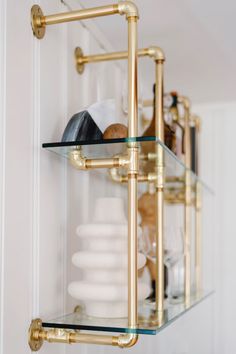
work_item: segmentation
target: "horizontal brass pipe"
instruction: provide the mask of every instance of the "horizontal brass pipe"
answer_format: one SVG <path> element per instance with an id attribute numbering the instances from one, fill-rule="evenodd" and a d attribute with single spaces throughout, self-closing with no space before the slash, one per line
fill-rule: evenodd
<path id="1" fill-rule="evenodd" d="M 81 48 L 77 47 L 75 50 L 75 56 L 76 66 L 78 73 L 82 74 L 84 70 L 84 65 L 90 63 L 119 60 L 127 59 L 128 57 L 128 52 L 126 51 L 115 52 L 109 53 L 90 55 L 84 56 Z M 164 62 L 165 58 L 164 54 L 162 50 L 162 49 L 156 46 L 149 46 L 151 47 L 140 49 L 138 49 L 137 52 L 138 57 L 149 57 L 153 59 L 157 62 L 158 61 Z"/>
<path id="2" fill-rule="evenodd" d="M 119 174 L 119 170 L 116 168 L 113 168 L 109 169 L 109 174 L 111 178 L 114 182 L 121 183 L 125 183 L 129 180 L 128 179 L 127 175 L 121 175 Z M 166 184 L 171 183 L 180 183 L 184 184 L 185 182 L 184 177 L 170 176 L 169 177 L 165 177 L 165 185 L 165 189 L 176 189 L 180 190 L 180 188 L 173 187 L 166 185 Z M 138 182 L 152 182 L 156 181 L 157 177 L 157 176 L 156 172 L 150 172 L 150 173 L 142 175 L 138 174 L 140 175 L 137 176 Z M 195 187 L 192 187 L 193 191 L 195 191 Z"/>
<path id="3" fill-rule="evenodd" d="M 128 52 L 126 51 L 122 51 L 120 52 L 108 53 L 92 55 L 84 56 L 83 55 L 79 57 L 78 58 L 77 60 L 79 64 L 85 64 L 98 62 L 109 61 L 120 60 L 127 59 L 128 57 Z M 148 49 L 140 49 L 142 50 L 138 50 L 138 56 L 140 57 L 149 55 L 148 54 Z"/>
<path id="4" fill-rule="evenodd" d="M 82 170 L 95 169 L 104 168 L 123 167 L 129 164 L 130 160 L 128 156 L 120 157 L 122 156 L 111 158 L 95 159 L 91 159 L 85 158 L 82 154 L 81 148 L 77 150 L 74 150 L 70 152 L 69 156 L 69 160 L 72 165 L 76 168 Z"/>
<path id="5" fill-rule="evenodd" d="M 42 17 L 40 22 L 41 26 L 48 25 L 58 24 L 61 23 L 74 21 L 83 20 L 91 18 L 113 15 L 119 13 L 118 6 L 118 4 L 113 4 L 115 5 L 110 5 L 98 7 L 87 9 L 83 9 L 76 11 L 61 13 L 45 16 Z"/>
<path id="6" fill-rule="evenodd" d="M 90 55 L 86 56 L 82 55 L 77 58 L 78 63 L 81 64 L 96 63 L 94 62 L 110 61 L 127 59 L 128 57 L 128 52 L 126 51 L 119 51 L 121 52 L 106 53 L 102 54 Z M 154 60 L 164 60 L 164 55 L 162 51 L 159 47 L 150 47 L 148 48 L 138 49 L 137 53 L 138 57 L 143 57 L 148 56 L 154 58 Z"/>

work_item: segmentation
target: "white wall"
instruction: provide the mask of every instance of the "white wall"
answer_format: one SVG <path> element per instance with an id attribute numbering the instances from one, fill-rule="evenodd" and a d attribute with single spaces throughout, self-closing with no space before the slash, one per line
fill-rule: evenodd
<path id="1" fill-rule="evenodd" d="M 81 23 L 47 27 L 45 39 L 39 41 L 33 38 L 29 22 L 29 13 L 32 2 L 27 0 L 19 2 L 2 0 L 0 4 L 0 115 L 0 198 L 0 354 L 28 353 L 27 332 L 31 319 L 38 316 L 44 319 L 56 316 L 73 305 L 66 293 L 67 282 L 76 274 L 70 264 L 70 256 L 77 248 L 74 232 L 76 224 L 87 218 L 90 205 L 86 198 L 90 187 L 90 177 L 81 172 L 67 171 L 65 163 L 55 155 L 43 150 L 40 145 L 44 142 L 59 140 L 66 122 L 72 114 L 97 99 L 117 95 L 123 85 L 119 67 L 113 64 L 87 67 L 83 75 L 79 76 L 74 69 L 73 54 L 74 47 L 80 45 L 86 53 L 101 51 L 103 47 L 111 51 L 111 46 L 90 20 L 81 25 Z M 157 336 L 141 336 L 138 344 L 130 350 L 134 353 L 188 354 L 233 354 L 235 348 L 231 342 L 233 337 L 233 292 L 232 288 L 234 259 L 233 206 L 234 186 L 225 188 L 234 177 L 234 168 L 232 161 L 235 105 L 220 105 L 216 106 L 195 107 L 204 118 L 202 141 L 202 175 L 217 191 L 215 202 L 216 239 L 224 242 L 218 251 L 216 270 L 217 276 L 217 293 L 214 304 L 213 299 L 209 299 L 187 314 Z M 54 344 L 44 344 L 41 353 L 74 353 L 78 351 L 85 353 L 112 353 L 120 349 L 99 346 L 83 345 L 66 346 Z M 65 6 L 58 0 L 47 1 L 43 0 L 41 5 L 46 14 L 66 10 Z M 77 2 L 70 0 L 68 5 L 78 9 Z M 214 333 L 212 323 L 213 305 L 214 307 Z M 111 74 L 115 68 L 115 76 L 111 79 Z"/>
<path id="2" fill-rule="evenodd" d="M 212 104 L 196 106 L 195 110 L 200 114 L 203 119 L 202 138 L 203 142 L 202 147 L 202 176 L 215 189 L 214 214 L 214 222 L 215 226 L 214 230 L 215 252 L 215 285 L 216 293 L 214 297 L 214 353 L 227 353 L 232 354 L 236 352 L 236 346 L 234 330 L 234 322 L 236 318 L 236 306 L 234 293 L 236 288 L 235 273 L 236 266 L 235 249 L 236 245 L 235 213 L 234 201 L 236 196 L 236 189 L 235 185 L 236 171 L 234 153 L 234 146 L 235 138 L 234 133 L 236 126 L 235 115 L 236 117 L 236 102 L 226 103 Z"/>
<path id="3" fill-rule="evenodd" d="M 65 234 L 65 168 L 61 162 L 50 158 L 41 148 L 42 141 L 54 139 L 64 125 L 66 103 L 66 72 L 65 65 L 66 47 L 64 37 L 65 28 L 61 27 L 45 38 L 43 42 L 36 41 L 33 37 L 30 25 L 30 15 L 31 1 L 1 1 L 1 45 L 0 49 L 1 59 L 1 119 L 0 142 L 1 184 L 1 278 L 0 341 L 1 353 L 26 353 L 30 351 L 27 342 L 27 331 L 31 319 L 37 316 L 53 316 L 59 311 L 63 311 L 64 301 L 64 271 L 65 267 L 63 254 Z M 42 6 L 50 12 L 61 11 L 64 7 L 57 1 L 42 1 Z M 61 353 L 63 348 L 56 346 L 51 348 L 51 353 Z"/>

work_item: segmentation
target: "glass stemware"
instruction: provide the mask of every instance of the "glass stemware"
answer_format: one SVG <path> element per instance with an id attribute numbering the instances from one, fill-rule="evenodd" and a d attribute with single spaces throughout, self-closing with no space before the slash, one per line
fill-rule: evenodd
<path id="1" fill-rule="evenodd" d="M 176 228 L 171 226 L 167 226 L 164 231 L 165 238 L 164 239 L 164 263 L 167 268 L 168 272 L 168 280 L 167 291 L 168 299 L 170 303 L 178 303 L 183 301 L 184 289 L 184 263 L 183 232 L 182 228 Z M 142 234 L 139 239 L 139 251 L 145 254 L 148 260 L 149 260 L 155 264 L 156 262 L 156 253 L 155 228 L 149 225 L 143 226 L 143 230 Z"/>
<path id="2" fill-rule="evenodd" d="M 183 240 L 183 232 L 182 228 L 176 228 L 173 226 L 169 226 L 164 229 L 165 241 L 165 251 L 164 262 L 168 270 L 168 291 L 167 289 L 168 296 L 168 300 L 172 303 L 180 302 L 183 300 L 184 288 L 184 272 L 183 261 L 184 255 Z"/>

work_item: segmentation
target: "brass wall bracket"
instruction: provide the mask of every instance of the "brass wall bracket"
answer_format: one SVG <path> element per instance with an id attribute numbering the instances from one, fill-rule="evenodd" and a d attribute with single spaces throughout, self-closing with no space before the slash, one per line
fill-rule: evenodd
<path id="1" fill-rule="evenodd" d="M 29 328 L 28 335 L 28 342 L 30 347 L 32 351 L 39 351 L 43 344 L 43 340 L 44 339 L 40 338 L 39 334 L 42 329 L 42 323 L 41 319 L 33 319 Z"/>
<path id="2" fill-rule="evenodd" d="M 79 74 L 82 74 L 84 71 L 85 65 L 80 59 L 81 57 L 82 59 L 84 55 L 83 52 L 82 48 L 78 47 L 76 47 L 74 55 L 75 57 L 76 69 Z"/>
<path id="3" fill-rule="evenodd" d="M 127 21 L 131 18 L 139 18 L 138 10 L 135 4 L 130 1 L 122 1 L 121 3 L 104 6 L 97 7 L 88 9 L 82 9 L 77 11 L 73 11 L 62 13 L 45 16 L 42 10 L 39 5 L 34 5 L 31 9 L 31 24 L 33 32 L 37 39 L 41 39 L 44 37 L 46 30 L 46 26 L 56 24 L 75 21 L 83 20 L 91 18 L 113 15 L 118 14 L 122 15 L 126 15 Z"/>
<path id="4" fill-rule="evenodd" d="M 39 5 L 33 5 L 31 9 L 31 24 L 34 35 L 39 39 L 41 39 L 44 37 L 46 29 L 46 26 L 41 24 L 41 20 L 44 16 L 43 12 L 40 7 Z"/>
<path id="5" fill-rule="evenodd" d="M 55 329 L 45 329 L 43 328 L 41 319 L 34 319 L 31 323 L 28 334 L 28 342 L 30 347 L 32 351 L 39 351 L 45 341 L 52 343 L 72 344 L 75 343 L 85 343 L 116 346 L 122 348 L 129 348 L 136 344 L 138 340 L 138 334 L 122 334 L 117 336 L 109 335 L 102 335 L 86 333 L 80 333 L 80 331 L 75 330 Z"/>
<path id="6" fill-rule="evenodd" d="M 122 60 L 127 59 L 128 57 L 128 52 L 126 51 L 108 53 L 91 55 L 85 56 L 81 47 L 76 47 L 74 53 L 75 61 L 76 65 L 76 69 L 79 74 L 81 74 L 84 72 L 85 64 L 101 62 L 107 61 Z M 159 61 L 160 62 L 164 62 L 165 60 L 165 56 L 161 48 L 157 46 L 149 46 L 151 47 L 140 49 L 138 49 L 137 53 L 138 57 L 148 57 L 152 58 L 155 62 Z M 153 100 L 152 103 L 153 105 Z"/>

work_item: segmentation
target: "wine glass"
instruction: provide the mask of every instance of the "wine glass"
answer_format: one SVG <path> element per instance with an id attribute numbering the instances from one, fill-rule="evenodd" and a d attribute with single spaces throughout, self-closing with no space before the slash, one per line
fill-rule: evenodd
<path id="1" fill-rule="evenodd" d="M 178 303 L 183 301 L 184 289 L 184 257 L 183 236 L 183 232 L 182 228 L 176 228 L 172 226 L 164 228 L 164 263 L 167 269 L 167 279 L 166 284 L 167 288 L 166 290 L 168 297 L 168 301 L 171 303 Z M 139 246 L 139 251 L 145 254 L 146 258 L 155 264 L 156 262 L 156 238 L 155 240 L 156 231 L 155 227 L 151 225 L 146 225 L 141 229 L 143 230 L 142 234 L 139 238 L 138 244 Z"/>
<path id="2" fill-rule="evenodd" d="M 164 262 L 168 270 L 168 290 L 167 288 L 168 299 L 170 303 L 177 303 L 182 302 L 184 293 L 184 257 L 183 236 L 183 232 L 182 228 L 174 228 L 173 226 L 169 226 L 165 228 L 164 236 L 165 234 L 165 249 Z"/>

